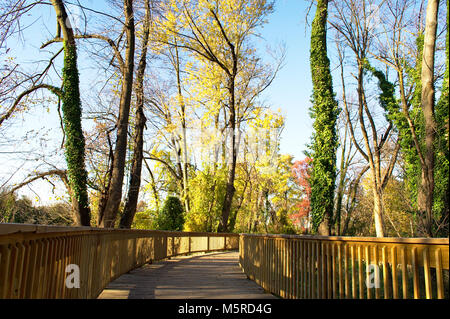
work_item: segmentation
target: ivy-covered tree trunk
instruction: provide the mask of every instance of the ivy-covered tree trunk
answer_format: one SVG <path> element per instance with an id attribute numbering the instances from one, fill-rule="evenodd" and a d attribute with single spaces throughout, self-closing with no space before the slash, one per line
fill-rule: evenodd
<path id="1" fill-rule="evenodd" d="M 420 197 L 420 185 L 422 170 L 423 165 L 424 167 L 423 148 L 422 146 L 423 142 L 424 121 L 420 105 L 421 95 L 421 81 L 420 79 L 424 37 L 423 30 L 419 30 L 419 33 L 416 39 L 417 55 L 415 63 L 415 68 L 406 69 L 407 74 L 410 78 L 415 87 L 413 93 L 412 98 L 408 100 L 405 84 L 403 69 L 398 67 L 400 100 L 402 108 L 402 115 L 397 117 L 398 121 L 395 124 L 399 134 L 402 152 L 405 164 L 406 178 L 407 187 L 415 207 L 418 205 L 418 197 Z"/>
<path id="2" fill-rule="evenodd" d="M 331 222 L 333 216 L 334 196 L 336 173 L 336 161 L 337 141 L 336 124 L 338 113 L 337 103 L 334 97 L 330 67 L 330 62 L 327 55 L 327 45 L 326 36 L 327 22 L 328 0 L 318 0 L 315 17 L 312 24 L 310 61 L 313 86 L 313 94 L 312 101 L 311 116 L 314 120 L 313 127 L 312 143 L 310 146 L 312 161 L 312 170 L 310 178 L 311 192 L 311 213 L 314 231 L 319 230 L 320 234 L 329 235 L 333 226 Z"/>
<path id="3" fill-rule="evenodd" d="M 77 65 L 77 51 L 73 32 L 69 24 L 67 14 L 62 0 L 51 0 L 56 13 L 58 23 L 62 31 L 64 38 L 64 66 L 62 74 L 63 78 L 62 106 L 64 127 L 66 137 L 65 144 L 65 154 L 67 165 L 67 173 L 68 181 L 71 191 L 72 206 L 75 213 L 76 224 L 84 226 L 90 226 L 90 212 L 87 188 L 87 173 L 85 167 L 85 141 L 82 129 L 81 120 L 82 113 L 79 86 L 79 77 Z"/>

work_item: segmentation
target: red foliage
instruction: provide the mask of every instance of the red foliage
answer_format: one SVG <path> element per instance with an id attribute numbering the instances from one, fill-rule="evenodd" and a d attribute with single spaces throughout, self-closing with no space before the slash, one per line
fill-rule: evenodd
<path id="1" fill-rule="evenodd" d="M 292 172 L 295 178 L 297 184 L 302 187 L 304 195 L 298 205 L 298 213 L 294 214 L 290 216 L 294 223 L 300 226 L 301 224 L 301 220 L 309 216 L 310 208 L 310 203 L 311 189 L 310 185 L 308 181 L 311 165 L 312 159 L 307 157 L 303 160 L 294 162 L 292 169 Z"/>

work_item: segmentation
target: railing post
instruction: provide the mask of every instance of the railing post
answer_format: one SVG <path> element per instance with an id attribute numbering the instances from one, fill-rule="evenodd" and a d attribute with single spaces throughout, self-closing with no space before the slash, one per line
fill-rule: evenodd
<path id="1" fill-rule="evenodd" d="M 438 249 L 435 251 L 436 269 L 437 289 L 437 298 L 440 299 L 444 299 L 444 288 L 442 270 L 442 262 L 441 251 L 442 250 Z"/>
<path id="2" fill-rule="evenodd" d="M 188 252 L 191 253 L 191 240 L 192 238 L 189 234 L 188 239 L 189 237 L 188 243 L 189 241 L 188 248 Z"/>
<path id="3" fill-rule="evenodd" d="M 414 299 L 419 299 L 420 297 L 419 275 L 418 259 L 417 252 L 417 248 L 413 247 L 411 252 L 412 256 L 412 263 L 413 279 L 413 283 Z"/>
<path id="4" fill-rule="evenodd" d="M 385 245 L 382 249 L 382 255 L 383 271 L 384 291 L 384 298 L 386 299 L 390 299 L 389 271 L 388 258 L 387 253 L 387 249 Z"/>
<path id="5" fill-rule="evenodd" d="M 348 245 L 344 243 L 344 277 L 345 295 L 345 299 L 349 299 L 350 297 L 350 288 L 349 284 L 348 267 Z"/>
<path id="6" fill-rule="evenodd" d="M 402 285 L 403 299 L 407 299 L 408 297 L 408 287 L 407 264 L 408 264 L 406 248 L 403 245 L 401 248 L 401 255 L 402 279 Z"/>
<path id="7" fill-rule="evenodd" d="M 357 294 L 356 293 L 356 278 L 355 259 L 356 259 L 355 252 L 355 247 L 353 244 L 350 248 L 351 263 L 352 275 L 351 273 L 352 283 L 352 298 L 355 299 L 356 299 Z"/>
<path id="8" fill-rule="evenodd" d="M 395 299 L 398 299 L 399 297 L 398 292 L 398 288 L 397 269 L 397 249 L 394 245 L 391 249 L 391 253 L 392 259 L 391 257 L 392 263 L 391 261 L 392 281 L 393 298 Z"/>

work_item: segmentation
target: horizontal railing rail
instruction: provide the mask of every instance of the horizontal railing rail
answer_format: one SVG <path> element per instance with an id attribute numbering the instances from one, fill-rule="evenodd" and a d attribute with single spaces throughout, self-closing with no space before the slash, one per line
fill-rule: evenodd
<path id="1" fill-rule="evenodd" d="M 238 249 L 239 235 L 235 234 L 136 230 L 108 229 L 84 227 L 67 227 L 14 224 L 0 224 L 0 298 L 96 298 L 110 281 L 129 271 L 150 262 L 184 254 Z M 75 276 L 79 277 L 78 285 Z"/>
<path id="2" fill-rule="evenodd" d="M 449 239 L 407 238 L 374 238 L 274 235 L 240 234 L 240 265 L 249 278 L 255 281 L 267 291 L 284 298 L 321 299 L 358 299 L 384 298 L 388 299 L 411 298 L 448 298 L 449 250 Z"/>

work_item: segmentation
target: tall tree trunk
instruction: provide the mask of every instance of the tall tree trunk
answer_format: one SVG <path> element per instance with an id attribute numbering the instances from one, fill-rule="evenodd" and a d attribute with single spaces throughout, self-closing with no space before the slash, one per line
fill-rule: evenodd
<path id="1" fill-rule="evenodd" d="M 363 59 L 358 61 L 358 85 L 357 89 L 358 97 L 358 115 L 363 138 L 367 153 L 365 156 L 369 164 L 372 176 L 374 213 L 374 218 L 376 234 L 377 237 L 384 237 L 383 211 L 381 178 L 380 165 L 380 151 L 375 131 L 372 137 L 373 144 L 372 149 L 369 140 L 369 136 L 367 132 L 364 117 L 364 110 L 369 117 L 369 112 L 367 112 L 368 107 L 366 104 L 364 86 L 364 72 Z"/>
<path id="2" fill-rule="evenodd" d="M 182 92 L 181 77 L 180 64 L 179 57 L 179 53 L 176 39 L 174 39 L 175 45 L 175 51 L 174 64 L 176 72 L 177 80 L 177 88 L 178 100 L 181 112 L 181 121 L 182 135 L 181 133 L 182 145 L 180 148 L 182 155 L 183 160 L 182 167 L 183 189 L 182 196 L 185 208 L 185 212 L 189 214 L 190 208 L 189 200 L 188 179 L 188 165 L 187 142 L 187 136 L 186 113 L 186 106 Z"/>
<path id="3" fill-rule="evenodd" d="M 449 233 L 449 203 L 450 195 L 449 172 L 449 140 L 449 63 L 450 63 L 449 58 L 449 32 L 448 28 L 449 24 L 450 1 L 447 0 L 447 14 L 446 55 L 446 67 L 444 75 L 444 80 L 442 85 L 440 98 L 436 106 L 435 115 L 437 125 L 436 142 L 436 155 L 435 181 L 437 178 L 442 179 L 440 182 L 441 186 L 434 186 L 436 187 L 434 195 L 435 196 L 434 201 L 438 201 L 442 202 L 442 208 L 440 212 L 439 225 L 435 231 L 434 235 L 438 237 L 448 237 Z"/>
<path id="4" fill-rule="evenodd" d="M 425 121 L 425 164 L 424 171 L 422 175 L 422 191 L 425 195 L 420 197 L 420 202 L 419 207 L 424 215 L 426 236 L 433 237 L 432 227 L 433 217 L 433 212 L 434 172 L 434 144 L 436 128 L 434 109 L 435 105 L 434 73 L 435 47 L 436 43 L 437 21 L 439 2 L 438 0 L 429 0 L 427 7 L 423 54 L 421 79 L 422 87 L 421 104 Z"/>
<path id="5" fill-rule="evenodd" d="M 107 197 L 107 201 L 102 215 L 103 217 L 100 223 L 100 227 L 110 228 L 114 227 L 118 211 L 122 197 L 122 190 L 127 147 L 127 139 L 132 89 L 133 85 L 134 63 L 135 41 L 135 34 L 133 0 L 124 0 L 124 8 L 126 35 L 127 41 L 125 55 L 125 65 L 122 71 L 122 85 L 120 102 L 117 134 L 113 165 L 111 175 L 111 181 Z"/>
<path id="6" fill-rule="evenodd" d="M 77 53 L 74 35 L 62 0 L 52 0 L 52 4 L 55 10 L 59 26 L 63 33 L 64 45 L 63 91 L 62 104 L 64 130 L 66 135 L 65 148 L 65 155 L 68 168 L 67 171 L 67 176 L 71 191 L 72 206 L 76 217 L 76 224 L 84 226 L 90 226 L 90 212 L 87 188 L 87 172 L 85 168 L 85 141 L 82 129 L 81 117 L 82 113 L 79 86 L 79 75 L 77 65 Z"/>
<path id="7" fill-rule="evenodd" d="M 235 75 L 237 71 L 237 62 L 234 58 L 233 75 L 230 77 L 228 89 L 229 93 L 229 98 L 230 120 L 229 120 L 231 131 L 231 160 L 226 187 L 226 192 L 222 207 L 222 218 L 218 230 L 220 232 L 228 232 L 228 221 L 231 210 L 232 201 L 234 196 L 235 190 L 234 182 L 235 178 L 237 155 L 237 144 L 236 137 L 237 133 L 236 130 L 237 126 L 236 119 L 235 87 Z"/>
<path id="8" fill-rule="evenodd" d="M 136 106 L 135 129 L 132 163 L 128 193 L 119 227 L 122 228 L 130 228 L 134 218 L 136 211 L 141 181 L 141 176 L 143 156 L 143 147 L 144 141 L 143 136 L 146 122 L 146 118 L 144 114 L 144 81 L 146 66 L 150 27 L 150 9 L 149 0 L 145 0 L 145 6 L 144 29 L 142 43 L 141 55 L 137 71 L 136 80 Z"/>

